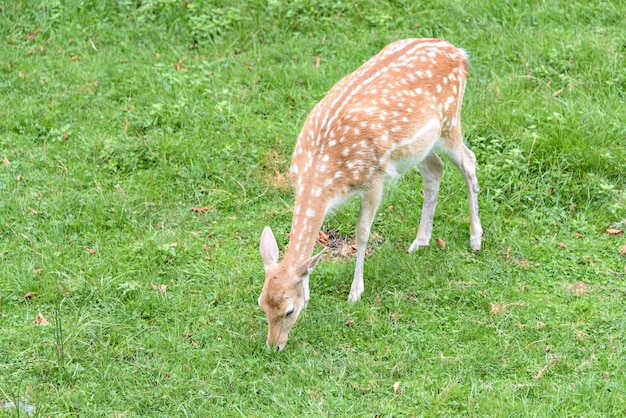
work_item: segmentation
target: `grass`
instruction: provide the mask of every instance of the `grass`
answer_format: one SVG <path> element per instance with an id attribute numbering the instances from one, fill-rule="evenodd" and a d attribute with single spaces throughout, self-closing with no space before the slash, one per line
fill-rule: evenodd
<path id="1" fill-rule="evenodd" d="M 626 59 L 625 7 L 620 1 L 437 1 L 421 6 L 417 2 L 251 1 L 47 1 L 10 3 L 0 6 L 0 299 L 0 403 L 23 401 L 42 416 L 615 416 L 626 414 L 626 260 L 620 253 L 625 235 L 607 235 L 606 229 L 626 230 Z M 361 303 L 346 304 L 354 260 L 333 260 L 320 264 L 311 278 L 311 303 L 292 332 L 286 351 L 278 355 L 265 350 L 266 319 L 256 305 L 263 278 L 258 243 L 263 226 L 270 224 L 279 237 L 289 230 L 293 197 L 286 174 L 295 139 L 309 110 L 335 82 L 396 38 L 444 37 L 470 52 L 471 68 L 463 114 L 466 140 L 477 155 L 485 249 L 473 254 L 468 247 L 468 214 L 463 181 L 453 169 L 446 172 L 435 222 L 435 234 L 448 244 L 445 252 L 434 246 L 410 255 L 404 253 L 415 236 L 421 201 L 420 175 L 412 172 L 389 186 L 373 229 L 380 237 L 365 265 L 366 291 Z M 355 228 L 357 201 L 330 214 L 325 225 L 349 236 Z M 16 416 L 20 411 L 4 408 L 0 416 Z M 39 312 L 49 325 L 35 324 Z"/>

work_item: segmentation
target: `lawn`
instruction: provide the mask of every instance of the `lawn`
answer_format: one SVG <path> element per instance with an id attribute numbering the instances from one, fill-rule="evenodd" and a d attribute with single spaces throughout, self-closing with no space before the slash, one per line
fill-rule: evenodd
<path id="1" fill-rule="evenodd" d="M 626 4 L 620 0 L 395 1 L 267 0 L 239 1 L 43 0 L 4 2 L 0 9 L 0 415 L 139 417 L 143 416 L 486 416 L 626 416 Z M 287 243 L 294 198 L 287 171 L 296 139 L 308 112 L 336 82 L 394 40 L 411 37 L 443 37 L 469 52 L 470 72 L 463 108 L 464 137 L 477 158 L 484 249 L 474 253 L 469 246 L 469 217 L 465 185 L 459 173 L 447 163 L 430 247 L 406 254 L 416 234 L 422 200 L 422 184 L 416 169 L 388 184 L 372 230 L 371 250 L 365 264 L 365 294 L 357 304 L 346 303 L 354 267 L 354 256 L 327 256 L 311 275 L 311 301 L 293 329 L 283 353 L 266 350 L 267 322 L 257 303 L 264 279 L 258 244 L 264 226 L 272 226 L 282 253 Z M 353 201 L 328 215 L 323 228 L 349 243 L 353 238 L 359 201 Z"/>

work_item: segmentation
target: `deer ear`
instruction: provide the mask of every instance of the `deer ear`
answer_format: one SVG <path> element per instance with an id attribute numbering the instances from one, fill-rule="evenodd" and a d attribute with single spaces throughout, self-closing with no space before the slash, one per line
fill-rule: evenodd
<path id="1" fill-rule="evenodd" d="M 274 236 L 272 231 L 270 227 L 265 227 L 262 234 L 260 244 L 260 252 L 263 263 L 266 268 L 275 264 L 278 262 L 278 247 Z"/>
<path id="2" fill-rule="evenodd" d="M 321 259 L 321 257 L 326 250 L 325 247 L 321 252 L 314 256 L 308 259 L 303 262 L 297 267 L 296 272 L 300 277 L 304 277 L 309 275 L 313 270 Z"/>

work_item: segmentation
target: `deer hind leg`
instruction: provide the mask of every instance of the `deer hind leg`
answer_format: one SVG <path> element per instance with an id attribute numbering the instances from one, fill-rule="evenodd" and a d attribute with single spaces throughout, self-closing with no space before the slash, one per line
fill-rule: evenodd
<path id="1" fill-rule="evenodd" d="M 476 159 L 475 155 L 463 142 L 459 124 L 451 133 L 458 139 L 454 143 L 459 145 L 454 149 L 447 150 L 447 154 L 450 159 L 460 171 L 464 178 L 468 191 L 468 195 L 470 218 L 470 244 L 471 248 L 477 251 L 481 249 L 483 230 L 480 222 L 478 200 L 479 185 L 476 175 Z"/>
<path id="2" fill-rule="evenodd" d="M 428 246 L 431 237 L 434 217 L 441 180 L 443 174 L 444 166 L 442 161 L 435 153 L 431 153 L 428 157 L 421 162 L 418 167 L 422 177 L 424 185 L 424 198 L 420 221 L 416 238 L 407 251 L 411 252 L 419 248 Z"/>
<path id="3" fill-rule="evenodd" d="M 353 303 L 359 300 L 364 290 L 363 274 L 366 249 L 369 238 L 372 223 L 376 213 L 382 196 L 383 184 L 383 179 L 377 179 L 372 182 L 367 190 L 363 193 L 356 232 L 356 236 L 357 250 L 355 272 L 348 299 L 348 302 Z"/>

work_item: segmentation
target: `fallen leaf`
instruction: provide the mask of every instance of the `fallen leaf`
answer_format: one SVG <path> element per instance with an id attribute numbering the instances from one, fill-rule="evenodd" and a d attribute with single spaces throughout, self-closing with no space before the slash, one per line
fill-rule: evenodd
<path id="1" fill-rule="evenodd" d="M 619 248 L 619 252 L 620 256 L 625 257 L 626 257 L 626 244 L 625 244 Z"/>
<path id="2" fill-rule="evenodd" d="M 28 209 L 33 215 L 37 215 L 38 213 L 39 212 L 35 209 L 30 207 Z"/>
<path id="3" fill-rule="evenodd" d="M 27 292 L 24 296 L 25 299 L 30 299 L 36 294 L 33 292 Z"/>
<path id="4" fill-rule="evenodd" d="M 206 212 L 210 209 L 206 206 L 204 206 L 200 208 L 192 207 L 191 206 L 190 211 L 197 213 L 201 213 Z"/>
<path id="5" fill-rule="evenodd" d="M 9 165 L 10 163 L 10 162 L 7 157 L 3 156 L 2 160 L 5 165 Z"/>
<path id="6" fill-rule="evenodd" d="M 33 273 L 38 275 L 42 273 L 43 271 L 43 269 L 39 268 L 37 268 L 33 270 Z"/>
<path id="7" fill-rule="evenodd" d="M 97 250 L 96 250 L 92 248 L 85 248 L 85 251 L 92 255 L 95 254 L 96 254 Z"/>
<path id="8" fill-rule="evenodd" d="M 79 57 L 77 56 L 79 55 L 75 55 L 71 57 L 70 60 L 73 61 L 77 61 Z"/>
<path id="9" fill-rule="evenodd" d="M 317 57 L 315 63 L 315 67 L 318 68 L 321 66 L 321 58 L 319 57 Z"/>
<path id="10" fill-rule="evenodd" d="M 440 238 L 436 238 L 436 242 L 440 249 L 445 250 L 446 248 L 446 244 L 444 240 Z"/>
<path id="11" fill-rule="evenodd" d="M 323 244 L 327 244 L 329 239 L 329 235 L 326 231 L 322 230 L 320 230 L 318 238 L 318 241 Z"/>
<path id="12" fill-rule="evenodd" d="M 202 249 L 208 253 L 209 251 L 210 253 L 210 248 L 207 244 L 203 244 L 202 247 Z"/>
<path id="13" fill-rule="evenodd" d="M 559 248 L 566 249 L 568 248 L 567 245 L 562 242 L 558 242 L 560 243 L 557 243 L 557 247 Z"/>
<path id="14" fill-rule="evenodd" d="M 350 326 L 354 324 L 355 322 L 355 320 L 353 319 L 349 319 L 351 320 L 347 320 L 345 323 L 346 326 Z"/>
<path id="15" fill-rule="evenodd" d="M 130 122 L 126 117 L 125 119 L 125 125 L 124 123 L 123 133 L 126 134 L 128 133 L 128 130 L 130 126 Z"/>
<path id="16" fill-rule="evenodd" d="M 40 311 L 34 321 L 34 324 L 38 325 L 45 326 L 49 325 L 48 321 L 44 318 L 42 313 Z"/>
<path id="17" fill-rule="evenodd" d="M 572 237 L 579 238 L 584 238 L 584 235 L 580 233 L 574 233 L 573 232 Z"/>
<path id="18" fill-rule="evenodd" d="M 397 393 L 400 387 L 400 382 L 398 381 L 396 381 L 393 386 L 393 392 L 396 393 Z"/>
<path id="19" fill-rule="evenodd" d="M 159 287 L 155 284 L 151 282 L 150 284 L 153 290 L 157 290 L 158 288 Z"/>
<path id="20" fill-rule="evenodd" d="M 610 235 L 619 235 L 624 233 L 624 231 L 619 229 L 609 228 L 607 228 L 605 232 Z"/>
<path id="21" fill-rule="evenodd" d="M 159 289 L 161 294 L 161 295 L 165 297 L 166 295 L 166 293 L 168 285 L 162 284 Z"/>
<path id="22" fill-rule="evenodd" d="M 605 380 L 610 378 L 610 376 L 609 372 L 605 372 L 603 373 L 601 378 Z"/>
<path id="23" fill-rule="evenodd" d="M 490 315 L 493 316 L 499 315 L 505 312 L 506 308 L 506 304 L 495 303 L 491 303 Z"/>
<path id="24" fill-rule="evenodd" d="M 562 93 L 564 89 L 562 88 L 556 91 L 551 95 L 554 97 L 556 97 Z"/>

